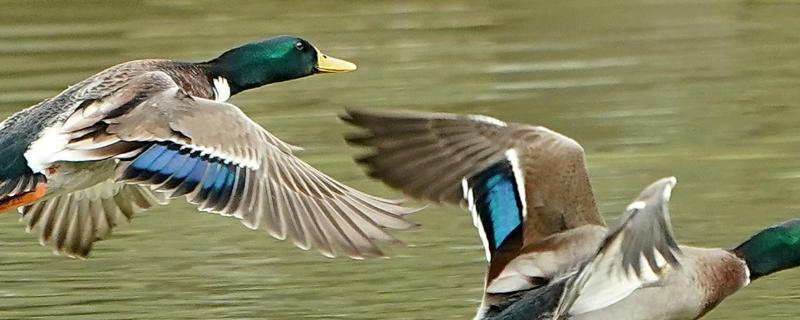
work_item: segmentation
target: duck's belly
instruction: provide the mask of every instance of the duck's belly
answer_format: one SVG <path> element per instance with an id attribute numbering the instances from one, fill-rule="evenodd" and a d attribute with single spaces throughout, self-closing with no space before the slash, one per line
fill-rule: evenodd
<path id="1" fill-rule="evenodd" d="M 627 298 L 615 304 L 600 310 L 572 317 L 571 320 L 689 320 L 696 319 L 700 305 L 699 306 L 700 299 L 696 297 L 689 298 L 690 294 L 683 293 L 683 295 L 673 294 L 672 290 L 668 290 L 656 287 L 639 289 Z"/>
<path id="2" fill-rule="evenodd" d="M 106 180 L 113 179 L 117 160 L 111 159 L 106 160 L 85 162 L 57 162 L 51 165 L 48 170 L 47 179 L 47 191 L 42 200 L 88 188 Z"/>

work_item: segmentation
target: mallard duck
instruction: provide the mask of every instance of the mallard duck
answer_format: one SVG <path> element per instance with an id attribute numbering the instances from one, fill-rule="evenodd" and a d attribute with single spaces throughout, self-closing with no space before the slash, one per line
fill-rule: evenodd
<path id="1" fill-rule="evenodd" d="M 473 209 L 473 219 L 479 230 L 489 264 L 486 274 L 483 300 L 476 318 L 482 318 L 496 311 L 518 293 L 548 285 L 579 263 L 593 257 L 608 234 L 608 230 L 596 206 L 585 163 L 584 151 L 576 141 L 544 127 L 504 122 L 487 116 L 426 113 L 384 113 L 350 110 L 341 118 L 365 131 L 346 136 L 349 143 L 370 148 L 371 152 L 356 160 L 366 167 L 367 173 L 414 198 Z M 757 278 L 800 265 L 800 220 L 791 220 L 782 224 L 765 229 L 734 249 L 712 249 L 680 246 L 679 268 L 666 272 L 659 282 L 637 289 L 623 299 L 606 307 L 569 314 L 570 319 L 696 319 L 707 313 L 727 297 Z M 475 195 L 470 196 L 469 181 L 487 174 L 486 184 L 493 187 L 479 196 L 488 198 L 478 203 Z M 496 164 L 508 162 L 507 169 L 494 172 Z"/>
<path id="2" fill-rule="evenodd" d="M 682 252 L 675 242 L 670 223 L 667 203 L 677 181 L 673 176 L 655 182 L 643 190 L 640 194 L 626 209 L 615 227 L 610 229 L 595 253 L 590 259 L 576 263 L 575 267 L 555 277 L 547 284 L 534 288 L 511 293 L 503 303 L 494 306 L 482 315 L 482 319 L 503 320 L 525 320 L 568 319 L 573 316 L 601 309 L 620 301 L 637 289 L 657 282 L 669 272 L 680 268 L 679 258 Z M 467 179 L 466 188 L 471 196 L 472 210 L 477 216 L 488 217 L 492 215 L 490 202 L 500 200 L 493 196 L 502 184 L 492 183 L 491 179 L 504 176 L 509 178 L 514 177 L 509 165 L 505 165 L 506 170 L 492 170 L 490 175 L 486 175 L 487 171 L 478 174 L 477 178 Z"/>
<path id="3" fill-rule="evenodd" d="M 249 118 L 238 107 L 224 102 L 239 92 L 272 83 L 323 73 L 347 72 L 357 69 L 354 64 L 325 55 L 305 40 L 291 36 L 279 36 L 234 48 L 209 61 L 196 63 L 167 60 L 137 60 L 113 66 L 70 87 L 56 96 L 17 113 L 0 123 L 0 211 L 18 207 L 29 232 L 37 234 L 41 243 L 69 256 L 87 257 L 95 241 L 106 238 L 118 222 L 129 219 L 136 213 L 173 198 L 184 197 L 201 210 L 234 217 L 251 229 L 264 229 L 275 238 L 288 239 L 302 249 L 316 249 L 328 257 L 340 253 L 355 258 L 381 256 L 373 240 L 395 241 L 383 228 L 405 229 L 415 225 L 402 217 L 414 210 L 403 207 L 397 202 L 366 194 L 344 185 L 310 166 L 295 156 L 297 148 L 278 139 Z"/>

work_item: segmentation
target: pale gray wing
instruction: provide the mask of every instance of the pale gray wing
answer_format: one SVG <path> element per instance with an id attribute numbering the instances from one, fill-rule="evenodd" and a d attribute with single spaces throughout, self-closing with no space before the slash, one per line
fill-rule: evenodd
<path id="1" fill-rule="evenodd" d="M 543 127 L 509 123 L 485 116 L 414 112 L 383 112 L 348 110 L 342 119 L 364 130 L 346 137 L 347 142 L 369 148 L 369 153 L 356 160 L 365 166 L 368 174 L 415 198 L 467 207 L 462 187 L 462 179 L 471 177 L 486 170 L 490 165 L 506 159 L 512 162 L 519 172 L 514 173 L 522 180 L 525 223 L 524 242 L 531 243 L 555 233 L 589 224 L 604 225 L 603 219 L 598 213 L 588 176 L 583 148 L 572 139 Z"/>
<path id="2" fill-rule="evenodd" d="M 149 72 L 130 81 L 130 88 L 77 110 L 65 123 L 64 128 L 72 133 L 70 144 L 54 158 L 73 161 L 114 157 L 122 161 L 117 169 L 119 181 L 148 185 L 173 197 L 185 196 L 202 210 L 238 218 L 248 227 L 265 229 L 276 238 L 290 240 L 303 249 L 315 248 L 327 256 L 340 252 L 354 258 L 383 255 L 371 240 L 397 241 L 382 228 L 405 229 L 416 226 L 402 217 L 417 210 L 400 206 L 397 202 L 373 196 L 348 187 L 313 168 L 292 154 L 294 148 L 270 134 L 233 105 L 189 96 L 162 72 Z"/>
<path id="3" fill-rule="evenodd" d="M 564 297 L 557 310 L 555 320 L 560 315 L 577 315 L 604 308 L 623 299 L 639 288 L 647 284 L 657 282 L 666 272 L 680 267 L 679 257 L 682 253 L 674 238 L 669 216 L 668 205 L 672 190 L 677 182 L 674 176 L 657 181 L 646 188 L 628 207 L 616 227 L 611 230 L 593 258 L 581 268 L 565 289 Z"/>
<path id="4" fill-rule="evenodd" d="M 94 242 L 104 239 L 111 234 L 112 229 L 119 224 L 127 222 L 136 214 L 158 204 L 166 204 L 167 200 L 164 195 L 158 194 L 146 187 L 135 185 L 128 185 L 108 180 L 86 189 L 62 195 L 32 204 L 19 209 L 28 232 L 38 235 L 40 244 L 50 247 L 57 253 L 62 253 L 72 257 L 85 258 L 89 254 Z"/>

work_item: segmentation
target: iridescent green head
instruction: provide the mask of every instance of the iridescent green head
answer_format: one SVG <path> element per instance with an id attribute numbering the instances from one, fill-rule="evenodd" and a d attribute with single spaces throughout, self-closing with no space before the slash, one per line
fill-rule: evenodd
<path id="1" fill-rule="evenodd" d="M 249 43 L 233 49 L 206 63 L 209 77 L 213 79 L 223 77 L 230 87 L 230 94 L 276 82 L 291 80 L 319 73 L 346 72 L 355 70 L 356 66 L 352 63 L 325 55 L 304 39 L 293 36 L 278 36 L 261 41 Z"/>
<path id="2" fill-rule="evenodd" d="M 795 267 L 800 265 L 800 219 L 793 219 L 778 225 L 767 228 L 756 234 L 733 250 L 736 255 L 745 260 L 750 271 L 750 279 L 752 280 L 783 270 Z"/>

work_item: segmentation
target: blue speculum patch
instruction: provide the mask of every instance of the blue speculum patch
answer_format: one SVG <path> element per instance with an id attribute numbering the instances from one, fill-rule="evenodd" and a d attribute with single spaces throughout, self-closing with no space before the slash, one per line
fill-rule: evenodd
<path id="1" fill-rule="evenodd" d="M 472 190 L 475 207 L 488 241 L 491 251 L 498 249 L 506 240 L 516 232 L 520 232 L 522 228 L 522 205 L 517 184 L 512 167 L 509 161 L 503 160 L 491 166 L 483 171 L 468 179 L 468 185 Z"/>
<path id="2" fill-rule="evenodd" d="M 170 142 L 164 142 L 151 145 L 134 159 L 124 173 L 122 179 L 130 181 L 145 182 L 156 185 L 162 185 L 160 189 L 174 190 L 172 196 L 178 196 L 198 191 L 192 200 L 199 203 L 206 202 L 215 208 L 222 208 L 227 204 L 233 195 L 237 175 L 241 172 L 241 168 L 231 163 L 226 164 L 222 159 L 206 155 L 202 155 L 200 151 L 194 151 Z"/>

